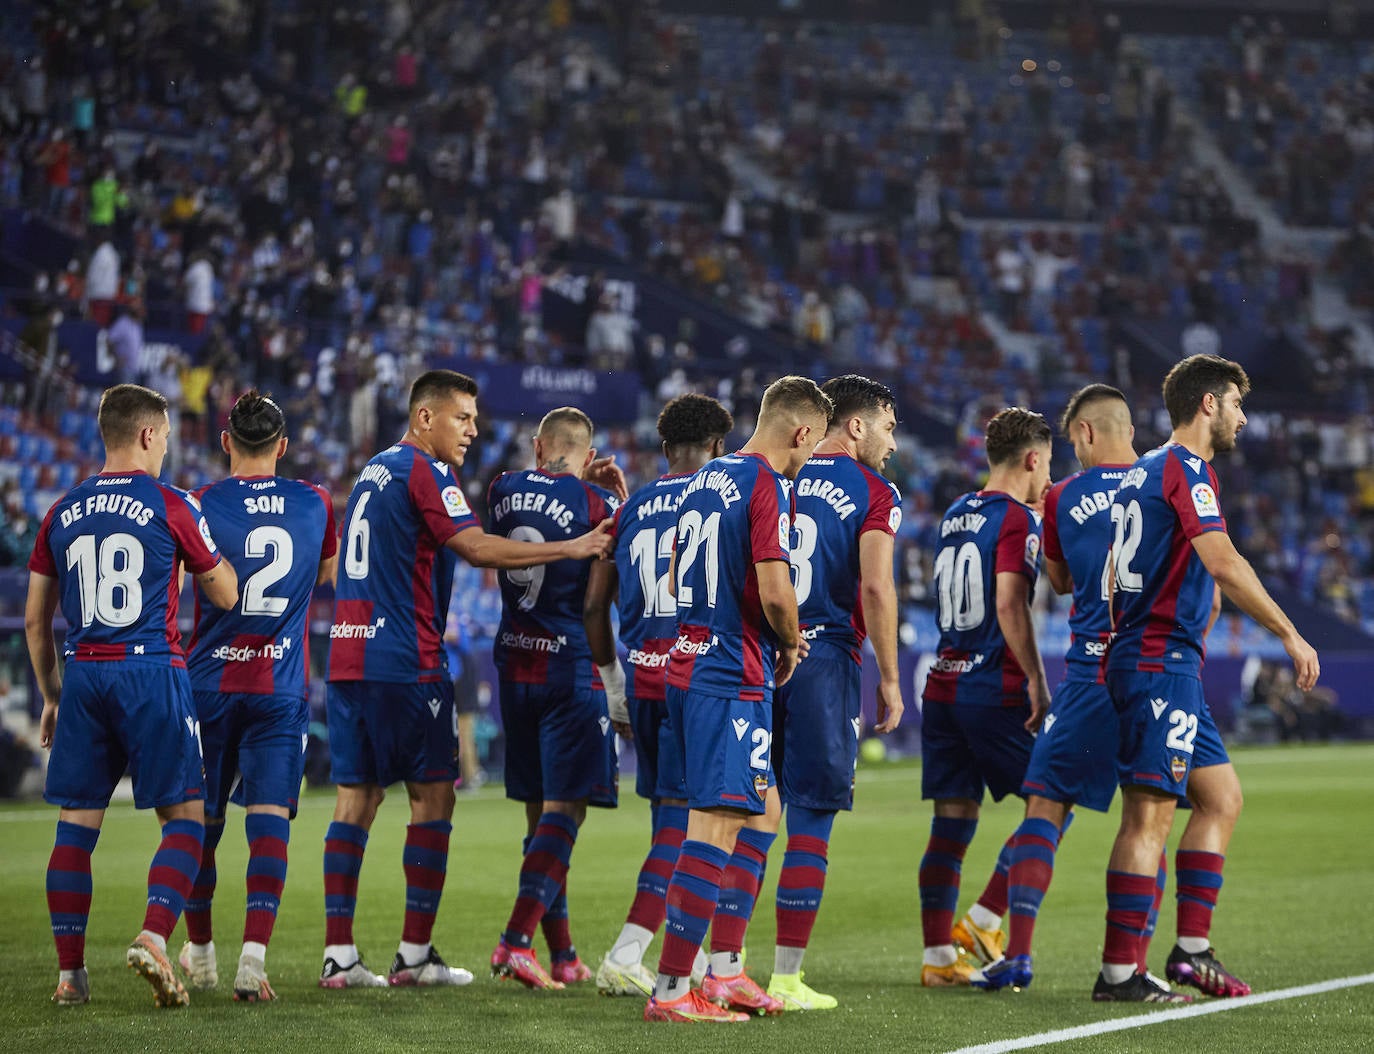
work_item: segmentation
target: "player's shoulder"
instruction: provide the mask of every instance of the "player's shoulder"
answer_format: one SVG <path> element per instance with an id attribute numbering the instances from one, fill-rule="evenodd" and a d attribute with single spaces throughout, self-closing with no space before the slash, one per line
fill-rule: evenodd
<path id="1" fill-rule="evenodd" d="M 1057 504 L 1062 500 L 1066 493 L 1072 493 L 1077 491 L 1088 477 L 1088 471 L 1080 470 L 1053 484 L 1046 496 L 1047 507 L 1052 503 Z"/>
<path id="2" fill-rule="evenodd" d="M 869 488 L 871 492 L 885 493 L 890 496 L 896 504 L 900 504 L 902 499 L 901 491 L 897 485 L 879 472 L 854 458 L 853 464 Z"/>

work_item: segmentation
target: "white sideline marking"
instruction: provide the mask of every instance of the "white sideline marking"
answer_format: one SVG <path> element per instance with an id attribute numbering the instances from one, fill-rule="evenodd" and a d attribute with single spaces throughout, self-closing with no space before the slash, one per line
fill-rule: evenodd
<path id="1" fill-rule="evenodd" d="M 1217 1000 L 1097 1022 L 1028 1036 L 961 1048 L 950 1054 L 998 1054 L 1111 1033 L 1186 1018 L 1195 1017 L 1365 985 L 1374 984 L 1374 973 L 1358 975 L 1231 999 Z"/>

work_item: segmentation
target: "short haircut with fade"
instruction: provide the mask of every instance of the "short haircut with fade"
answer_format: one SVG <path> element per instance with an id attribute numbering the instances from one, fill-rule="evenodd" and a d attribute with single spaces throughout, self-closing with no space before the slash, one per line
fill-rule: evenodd
<path id="1" fill-rule="evenodd" d="M 1059 425 L 1060 432 L 1067 437 L 1074 421 L 1090 406 L 1111 400 L 1116 400 L 1126 405 L 1129 412 L 1129 402 L 1123 392 L 1112 386 L 1100 383 L 1095 383 L 1086 386 L 1078 391 L 1071 397 L 1060 418 Z"/>
<path id="2" fill-rule="evenodd" d="M 121 449 L 134 444 L 143 428 L 154 426 L 167 419 L 168 401 L 161 393 L 140 385 L 126 383 L 113 386 L 102 394 L 98 412 L 98 425 L 102 440 L 107 449 Z"/>
<path id="3" fill-rule="evenodd" d="M 1010 464 L 1031 447 L 1052 445 L 1053 432 L 1049 424 L 1041 414 L 1021 407 L 1009 407 L 1000 411 L 990 419 L 985 427 L 985 441 L 987 458 L 990 465 L 996 466 Z"/>
<path id="4" fill-rule="evenodd" d="M 1197 354 L 1186 358 L 1174 365 L 1166 376 L 1162 387 L 1164 402 L 1172 425 L 1176 428 L 1192 423 L 1200 409 L 1202 398 L 1210 392 L 1220 399 L 1230 384 L 1235 385 L 1242 398 L 1250 392 L 1250 381 L 1243 367 L 1238 363 L 1213 355 Z"/>
<path id="5" fill-rule="evenodd" d="M 409 412 L 413 413 L 417 407 L 426 404 L 432 400 L 461 393 L 476 397 L 478 393 L 478 385 L 474 379 L 460 372 L 444 369 L 436 369 L 424 373 L 413 382 L 409 396 Z"/>
<path id="6" fill-rule="evenodd" d="M 238 450 L 249 456 L 256 456 L 269 451 L 286 432 L 284 413 L 276 402 L 256 389 L 250 389 L 237 399 L 230 412 L 227 428 L 231 441 Z"/>
<path id="7" fill-rule="evenodd" d="M 820 389 L 832 400 L 833 406 L 831 425 L 836 426 L 857 415 L 867 416 L 879 413 L 887 409 L 895 409 L 895 398 L 891 389 L 881 382 L 856 374 L 849 374 L 830 379 Z"/>
<path id="8" fill-rule="evenodd" d="M 810 378 L 792 375 L 778 379 L 768 386 L 763 395 L 760 408 L 760 418 L 783 415 L 793 419 L 814 415 L 819 415 L 825 418 L 827 428 L 834 412 L 834 403 Z"/>
<path id="9" fill-rule="evenodd" d="M 734 429 L 733 415 L 716 399 L 696 393 L 686 393 L 673 399 L 666 404 L 658 417 L 657 430 L 662 441 L 670 447 L 685 446 L 707 448 L 717 439 L 722 439 Z"/>
<path id="10" fill-rule="evenodd" d="M 546 442 L 557 446 L 590 444 L 595 431 L 591 418 L 583 410 L 570 406 L 563 406 L 550 411 L 542 418 L 535 434 Z"/>

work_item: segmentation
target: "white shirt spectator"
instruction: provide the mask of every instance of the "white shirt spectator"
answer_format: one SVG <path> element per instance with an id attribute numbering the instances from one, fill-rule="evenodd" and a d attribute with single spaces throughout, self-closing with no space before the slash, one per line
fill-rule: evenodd
<path id="1" fill-rule="evenodd" d="M 1222 343 L 1219 332 L 1207 322 L 1195 321 L 1184 329 L 1180 337 L 1180 343 L 1184 357 L 1200 354 L 1220 355 Z"/>
<path id="2" fill-rule="evenodd" d="M 576 204 L 571 190 L 565 188 L 558 193 L 546 199 L 543 204 L 543 216 L 555 238 L 560 241 L 569 241 L 574 237 L 576 229 Z"/>
<path id="3" fill-rule="evenodd" d="M 994 261 L 997 272 L 997 283 L 999 290 L 1009 293 L 1022 293 L 1025 288 L 1027 261 L 1020 251 L 1013 247 L 1004 245 L 997 253 Z"/>
<path id="4" fill-rule="evenodd" d="M 215 308 L 214 295 L 214 274 L 212 264 L 202 256 L 190 265 L 185 274 L 185 307 L 187 311 L 195 314 L 206 315 L 212 314 Z"/>
<path id="5" fill-rule="evenodd" d="M 110 241 L 104 241 L 94 252 L 88 265 L 86 276 L 86 294 L 88 301 L 110 301 L 117 297 L 119 285 L 120 265 L 120 255 Z"/>

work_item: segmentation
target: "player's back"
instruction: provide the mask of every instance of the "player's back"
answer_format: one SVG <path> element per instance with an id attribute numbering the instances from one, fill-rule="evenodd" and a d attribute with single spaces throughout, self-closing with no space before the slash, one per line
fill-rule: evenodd
<path id="1" fill-rule="evenodd" d="M 1022 705 L 1025 701 L 1026 674 L 1005 642 L 996 613 L 998 572 L 1018 572 L 1029 577 L 1032 594 L 1038 572 L 1041 525 L 1033 510 L 1002 492 L 982 491 L 964 495 L 949 508 L 941 522 L 934 568 L 934 585 L 938 599 L 937 622 L 940 632 L 939 651 L 929 673 L 924 695 L 926 701 L 975 705 Z"/>
<path id="2" fill-rule="evenodd" d="M 1204 637 L 1211 615 L 1215 583 L 1191 543 L 1199 534 L 1227 529 L 1218 502 L 1216 477 L 1210 464 L 1178 444 L 1171 443 L 1146 453 L 1125 475 L 1113 501 L 1115 579 L 1112 603 L 1116 630 L 1108 655 L 1107 668 L 1198 675 L 1204 654 Z"/>
<path id="3" fill-rule="evenodd" d="M 900 523 L 900 493 L 894 485 L 852 457 L 840 454 L 811 457 L 795 480 L 795 516 L 791 563 L 803 633 L 813 642 L 830 643 L 848 650 L 857 662 L 866 632 L 860 598 L 859 537 L 865 530 L 882 529 L 894 534 Z"/>
<path id="4" fill-rule="evenodd" d="M 344 530 L 331 639 L 328 673 L 330 681 L 366 680 L 399 683 L 427 683 L 448 678 L 442 638 L 457 557 L 444 543 L 456 528 L 478 524 L 450 467 L 432 458 L 410 443 L 400 443 L 375 455 L 363 469 L 350 494 L 344 518 Z"/>
<path id="5" fill-rule="evenodd" d="M 1112 540 L 1111 500 L 1130 465 L 1101 465 L 1080 472 L 1055 485 L 1045 498 L 1044 545 L 1045 557 L 1066 564 L 1074 584 L 1069 621 L 1071 640 L 1066 656 L 1066 678 L 1072 680 L 1101 681 L 1101 663 L 1111 632 L 1108 598 L 1107 559 Z"/>
<path id="6" fill-rule="evenodd" d="M 596 676 L 581 618 L 591 561 L 566 559 L 539 566 L 501 572 L 502 616 L 492 655 L 502 679 L 519 683 L 592 685 Z M 585 533 L 613 514 L 619 503 L 611 493 L 569 474 L 547 474 L 537 470 L 505 472 L 491 483 L 488 499 L 491 532 L 519 541 L 533 542 L 558 541 Z"/>
<path id="7" fill-rule="evenodd" d="M 665 475 L 634 492 L 616 513 L 616 544 L 614 553 L 619 581 L 617 601 L 620 639 L 628 651 L 627 697 L 662 701 L 670 650 L 677 638 L 677 607 L 670 580 L 678 504 L 692 474 Z"/>
<path id="8" fill-rule="evenodd" d="M 240 600 L 233 610 L 224 611 L 207 602 L 198 588 L 196 595 L 196 626 L 188 661 L 193 688 L 203 691 L 304 695 L 307 677 L 308 612 L 320 562 L 334 553 L 336 546 L 332 501 L 325 492 L 309 483 L 272 476 L 231 477 L 198 490 L 196 495 L 217 540 L 240 575 Z"/>
<path id="9" fill-rule="evenodd" d="M 771 559 L 788 560 L 791 529 L 791 485 L 759 455 L 738 453 L 713 460 L 694 475 L 685 488 L 678 509 L 676 536 L 676 589 L 679 636 L 670 655 L 667 684 L 722 698 L 765 700 L 774 688 L 775 638 L 762 609 L 755 563 Z"/>
<path id="10" fill-rule="evenodd" d="M 58 578 L 60 609 L 68 625 L 63 655 L 79 661 L 102 660 L 171 659 L 173 665 L 184 665 L 177 619 L 179 596 L 179 565 L 184 556 L 192 574 L 207 571 L 219 560 L 210 530 L 191 498 L 142 472 L 99 474 L 80 482 L 51 507 L 44 521 L 29 569 Z"/>

